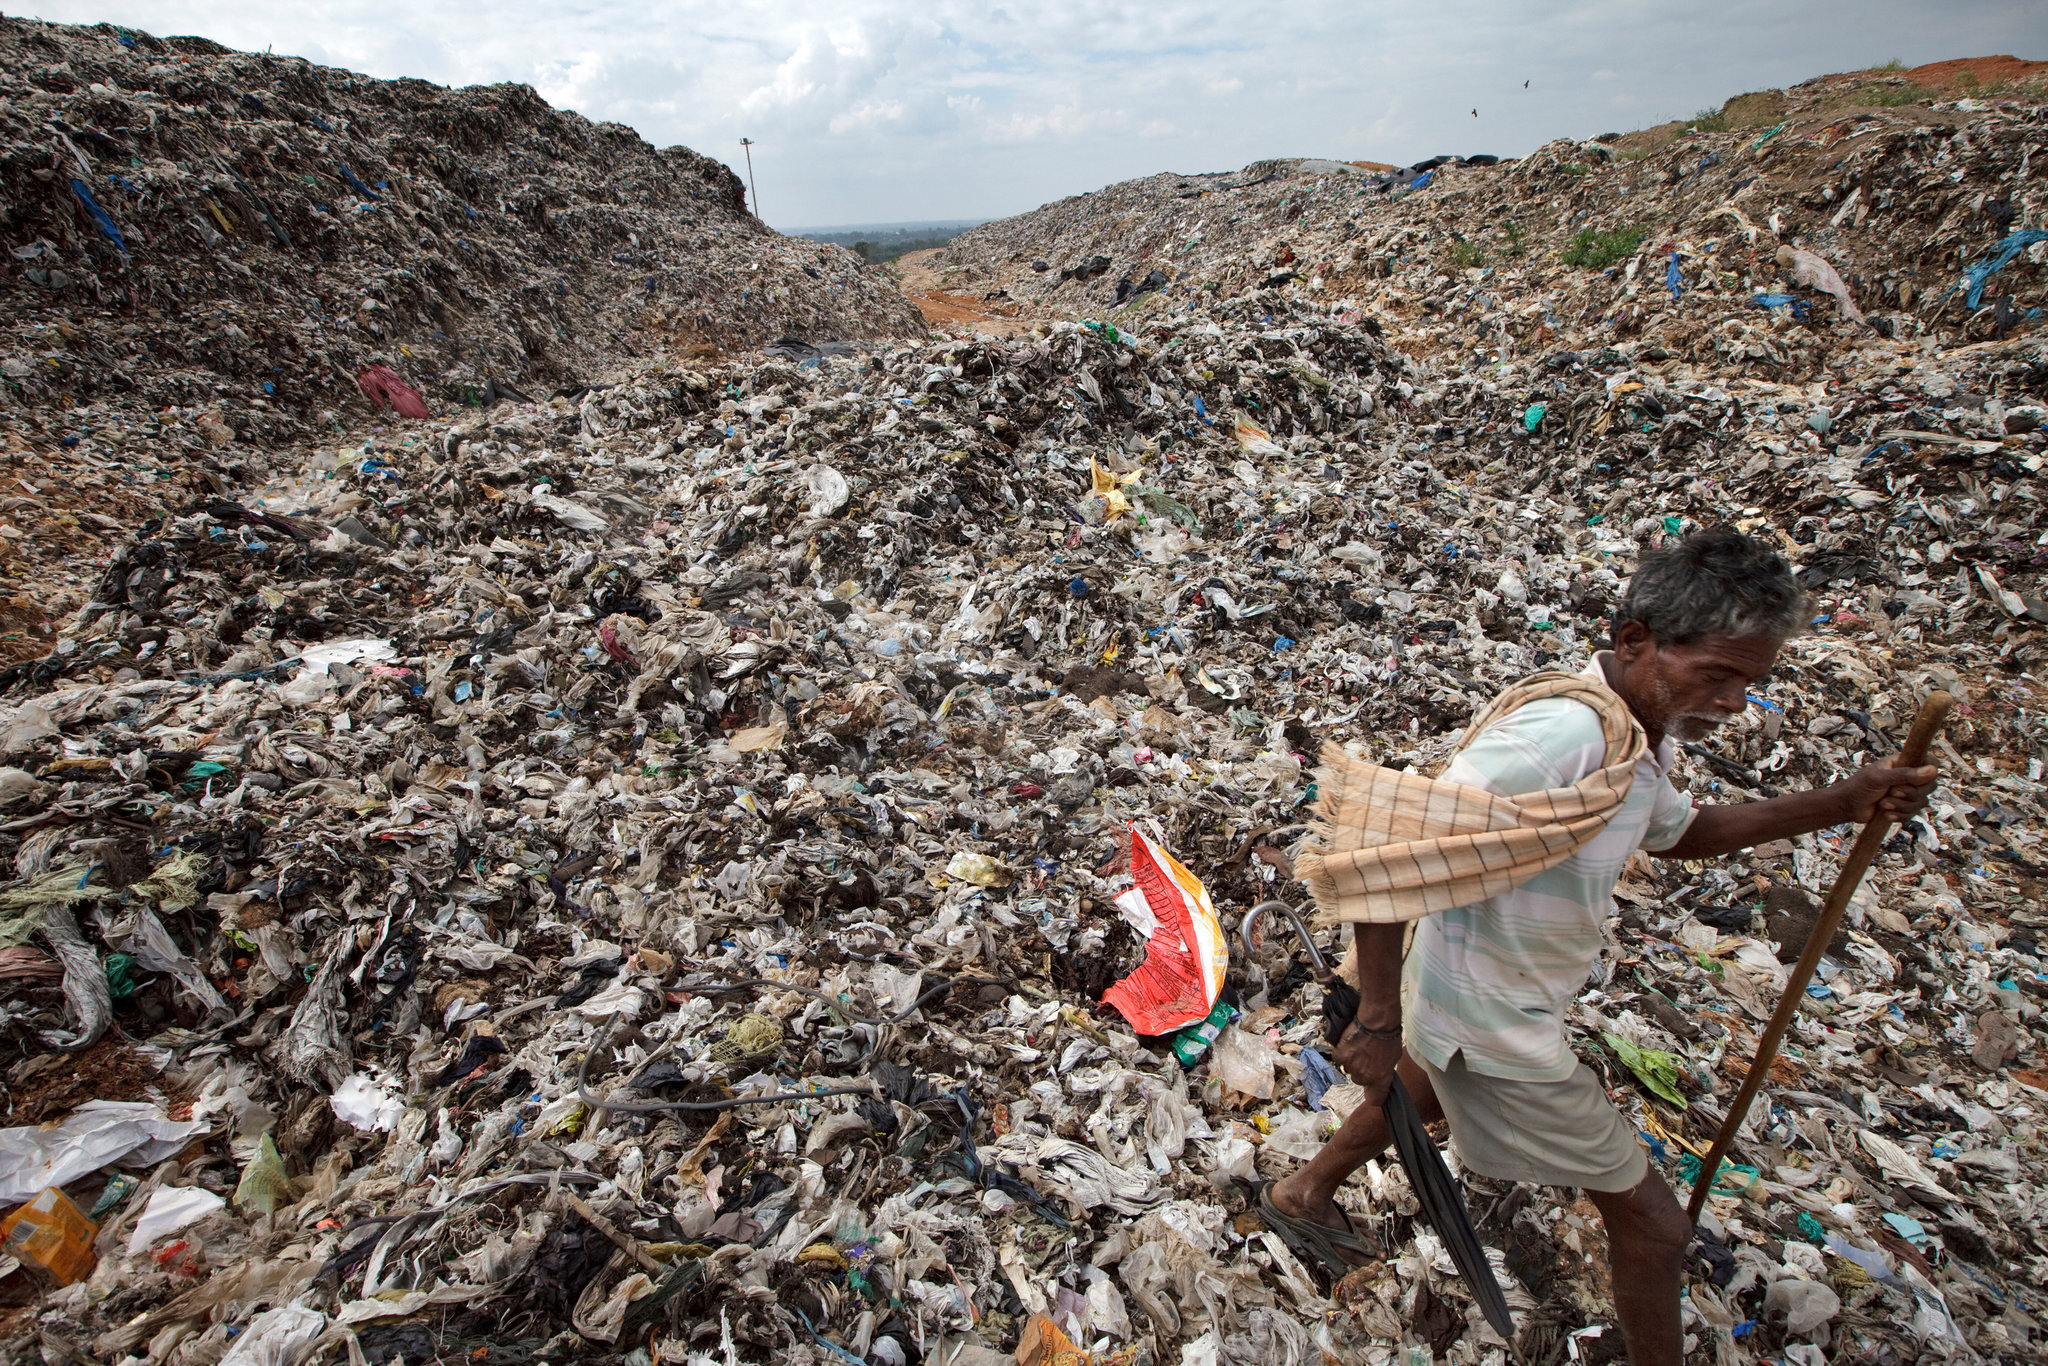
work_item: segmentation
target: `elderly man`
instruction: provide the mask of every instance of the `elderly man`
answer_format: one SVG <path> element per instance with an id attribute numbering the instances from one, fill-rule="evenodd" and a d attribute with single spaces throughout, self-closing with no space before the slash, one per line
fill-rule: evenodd
<path id="1" fill-rule="evenodd" d="M 1584 675 L 1544 674 L 1512 689 L 1477 719 L 1440 780 L 1395 773 L 1332 752 L 1322 773 L 1321 821 L 1298 867 L 1323 910 L 1356 925 L 1345 975 L 1361 989 L 1356 1020 L 1334 1050 L 1337 1063 L 1367 1091 L 1365 1101 L 1307 1165 L 1261 1191 L 1261 1213 L 1297 1246 L 1338 1264 L 1366 1251 L 1332 1198 L 1339 1185 L 1390 1142 L 1381 1104 L 1397 1069 L 1427 1122 L 1445 1117 L 1462 1164 L 1488 1177 L 1584 1189 L 1601 1213 L 1611 1243 L 1615 1308 L 1634 1366 L 1677 1366 L 1681 1352 L 1679 1278 L 1691 1231 L 1679 1205 L 1591 1071 L 1576 1059 L 1565 1036 L 1566 1010 L 1598 958 L 1615 880 L 1637 848 L 1667 859 L 1702 859 L 1852 821 L 1902 820 L 1923 807 L 1937 771 L 1875 764 L 1823 789 L 1754 802 L 1698 808 L 1668 780 L 1677 742 L 1696 740 L 1739 714 L 1805 616 L 1804 598 L 1781 556 L 1735 530 L 1713 530 L 1643 556 L 1613 624 L 1612 650 L 1598 653 Z M 1403 962 L 1407 921 L 1415 935 Z"/>

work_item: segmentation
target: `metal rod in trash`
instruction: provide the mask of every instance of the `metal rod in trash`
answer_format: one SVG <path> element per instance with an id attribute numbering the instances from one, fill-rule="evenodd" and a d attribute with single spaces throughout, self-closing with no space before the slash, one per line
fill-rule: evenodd
<path id="1" fill-rule="evenodd" d="M 1721 1162 L 1725 1159 L 1788 1029 L 1821 957 L 1840 923 L 1847 906 L 1890 831 L 1892 822 L 1877 816 L 1864 826 L 1842 867 L 1794 967 L 1741 1086 L 1716 1139 L 1695 1180 L 1688 1206 L 1688 1220 L 1697 1222 Z M 1919 767 L 1953 703 L 1950 693 L 1935 690 L 1923 703 L 1898 758 L 1899 767 Z"/>

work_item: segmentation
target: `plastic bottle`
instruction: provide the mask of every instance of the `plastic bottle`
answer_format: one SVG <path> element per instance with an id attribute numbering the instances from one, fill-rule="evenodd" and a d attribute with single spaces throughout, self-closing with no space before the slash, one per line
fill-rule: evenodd
<path id="1" fill-rule="evenodd" d="M 1224 1029 L 1239 1013 L 1235 1007 L 1220 999 L 1205 1019 L 1182 1029 L 1173 1036 L 1172 1048 L 1183 1067 L 1191 1067 L 1205 1055 Z"/>

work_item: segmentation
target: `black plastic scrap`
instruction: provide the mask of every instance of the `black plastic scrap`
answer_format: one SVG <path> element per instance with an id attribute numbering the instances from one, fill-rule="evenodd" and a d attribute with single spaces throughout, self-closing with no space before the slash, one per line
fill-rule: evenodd
<path id="1" fill-rule="evenodd" d="M 993 1163 L 984 1162 L 979 1156 L 973 1136 L 981 1108 L 966 1088 L 962 1087 L 952 1093 L 961 1113 L 960 1150 L 941 1159 L 941 1165 L 953 1168 L 969 1180 L 986 1189 L 993 1189 L 1031 1206 L 1038 1215 L 1063 1230 L 1070 1228 L 1072 1224 L 1053 1202 L 1010 1172 Z"/>
<path id="2" fill-rule="evenodd" d="M 494 1035 L 478 1034 L 471 1037 L 461 1054 L 435 1077 L 433 1084 L 436 1088 L 445 1087 L 470 1077 L 489 1064 L 493 1058 L 505 1055 L 508 1051 L 503 1041 Z"/>

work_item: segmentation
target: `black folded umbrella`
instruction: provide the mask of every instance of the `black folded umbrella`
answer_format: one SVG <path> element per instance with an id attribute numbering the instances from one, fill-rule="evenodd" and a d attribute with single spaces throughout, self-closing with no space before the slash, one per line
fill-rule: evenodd
<path id="1" fill-rule="evenodd" d="M 1471 1222 L 1462 1187 L 1450 1171 L 1425 1126 L 1411 1094 L 1396 1073 L 1383 1107 L 1397 1154 L 1426 1218 L 1441 1238 L 1459 1272 L 1471 1288 L 1488 1322 L 1503 1338 L 1513 1340 L 1513 1323 L 1505 1296 Z M 1355 1020 L 1359 1002 L 1358 991 L 1330 970 L 1295 908 L 1280 901 L 1264 902 L 1248 914 L 1240 929 L 1248 948 L 1252 947 L 1252 930 L 1260 913 L 1276 909 L 1288 917 L 1305 947 L 1315 978 L 1322 987 L 1326 1038 L 1334 1046 Z"/>
<path id="2" fill-rule="evenodd" d="M 1504 1338 L 1512 1342 L 1514 1327 L 1504 1294 L 1472 1224 L 1461 1185 L 1451 1173 L 1423 1123 L 1412 1096 L 1396 1074 L 1383 1107 L 1399 1158 L 1417 1195 L 1422 1211 L 1443 1241 L 1460 1274 L 1470 1286 L 1489 1324 Z"/>

